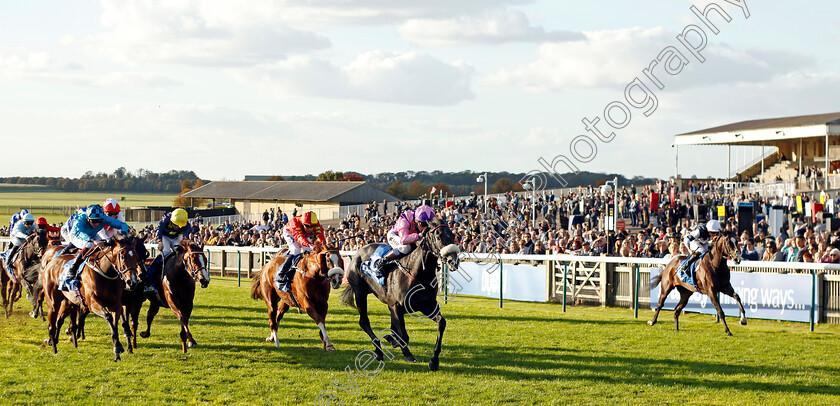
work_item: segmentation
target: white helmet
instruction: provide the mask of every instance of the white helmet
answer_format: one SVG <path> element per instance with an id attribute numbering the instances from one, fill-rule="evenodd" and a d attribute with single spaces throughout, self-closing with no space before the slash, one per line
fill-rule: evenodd
<path id="1" fill-rule="evenodd" d="M 709 220 L 706 224 L 706 228 L 708 232 L 717 233 L 721 232 L 721 226 L 719 221 L 717 220 Z"/>
<path id="2" fill-rule="evenodd" d="M 34 215 L 30 214 L 32 213 L 28 213 L 23 217 L 23 221 L 26 222 L 34 222 L 35 220 Z"/>

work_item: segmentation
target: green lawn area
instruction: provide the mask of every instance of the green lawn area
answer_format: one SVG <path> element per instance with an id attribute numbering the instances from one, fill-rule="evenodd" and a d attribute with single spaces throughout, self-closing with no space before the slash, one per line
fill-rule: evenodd
<path id="1" fill-rule="evenodd" d="M 86 206 L 96 203 L 100 204 L 107 198 L 112 197 L 117 199 L 122 207 L 143 206 L 171 206 L 175 196 L 168 194 L 149 194 L 118 192 L 106 193 L 97 192 L 87 193 L 79 192 L 23 191 L 19 188 L 0 187 L 0 218 L 8 217 L 24 208 L 30 209 L 36 217 L 45 217 L 50 223 L 65 222 L 69 215 L 61 213 L 60 206 Z"/>
<path id="2" fill-rule="evenodd" d="M 670 312 L 663 313 L 659 324 L 650 328 L 644 321 L 652 315 L 646 310 L 636 320 L 629 309 L 586 307 L 571 307 L 563 314 L 561 305 L 506 302 L 502 310 L 494 299 L 459 297 L 442 308 L 448 322 L 439 372 L 430 372 L 426 365 L 437 333 L 434 324 L 406 317 L 413 351 L 421 362 L 409 365 L 399 356 L 387 362 L 379 375 L 366 377 L 355 371 L 355 358 L 372 347 L 358 326 L 355 310 L 337 303 L 338 291 L 333 291 L 326 327 L 338 351 L 323 352 L 316 328 L 307 315 L 289 312 L 279 328 L 280 348 L 264 342 L 268 332 L 264 302 L 249 299 L 247 286 L 237 287 L 235 279 L 214 278 L 207 290 L 199 290 L 191 328 L 199 346 L 182 355 L 174 315 L 162 308 L 149 339 L 138 338 L 140 348 L 117 363 L 112 362 L 111 346 L 105 321 L 92 316 L 88 321 L 88 338 L 75 349 L 63 338 L 56 356 L 42 342 L 46 335 L 46 323 L 29 318 L 20 308 L 8 319 L 0 319 L 0 385 L 3 403 L 53 404 L 58 403 L 110 404 L 214 403 L 233 404 L 315 404 L 319 393 L 330 390 L 346 405 L 608 404 L 840 404 L 840 367 L 836 353 L 840 343 L 840 325 L 818 325 L 815 333 L 808 332 L 808 324 L 753 320 L 745 327 L 730 319 L 734 337 L 726 337 L 712 316 L 691 314 L 681 317 L 682 332 L 675 332 Z M 385 305 L 371 302 L 373 326 L 376 331 L 389 327 Z"/>

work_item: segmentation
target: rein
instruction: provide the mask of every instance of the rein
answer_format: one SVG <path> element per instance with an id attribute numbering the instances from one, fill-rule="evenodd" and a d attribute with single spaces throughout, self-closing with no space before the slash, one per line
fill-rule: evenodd
<path id="1" fill-rule="evenodd" d="M 122 271 L 117 264 L 118 261 L 115 261 L 101 246 L 97 246 L 84 260 L 84 264 L 92 268 L 96 273 L 109 280 L 115 280 L 118 278 L 125 279 L 123 276 L 131 270 L 126 266 Z M 97 263 L 93 263 L 92 261 L 97 261 L 102 258 L 107 259 L 110 264 L 112 269 L 114 269 L 117 275 L 112 277 L 106 274 L 106 272 L 101 270 Z M 92 258 L 98 249 L 102 253 L 102 257 L 94 259 Z M 120 247 L 118 251 L 122 251 L 126 247 Z"/>
<path id="2" fill-rule="evenodd" d="M 191 275 L 194 280 L 198 281 L 200 278 L 200 273 L 204 270 L 206 270 L 206 266 L 189 266 L 193 264 L 185 258 L 192 255 L 201 255 L 205 254 L 201 251 L 187 251 L 183 253 L 184 261 L 184 267 L 187 272 Z"/>

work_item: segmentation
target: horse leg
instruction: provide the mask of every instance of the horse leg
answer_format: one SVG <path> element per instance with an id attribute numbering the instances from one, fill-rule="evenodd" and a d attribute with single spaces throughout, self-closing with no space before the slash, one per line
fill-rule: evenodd
<path id="1" fill-rule="evenodd" d="M 290 308 L 289 304 L 283 303 L 279 303 L 279 306 L 276 311 L 276 315 L 273 318 L 275 327 L 272 331 L 272 336 L 276 347 L 279 347 L 279 338 L 277 335 L 277 329 L 281 320 L 282 320 L 285 314 Z M 277 299 L 279 300 L 279 296 Z"/>
<path id="2" fill-rule="evenodd" d="M 117 320 L 120 318 L 113 312 L 108 312 L 106 311 L 103 317 L 108 324 L 111 330 L 111 334 L 112 342 L 114 346 L 114 353 L 115 355 L 114 362 L 121 361 L 120 354 L 125 351 L 119 340 L 119 333 L 117 325 Z"/>
<path id="3" fill-rule="evenodd" d="M 271 292 L 270 291 L 269 296 L 265 296 L 265 302 L 266 302 L 269 320 L 270 335 L 264 340 L 267 342 L 273 342 L 276 347 L 279 347 L 279 340 L 277 336 L 277 330 L 279 321 L 278 314 L 278 305 L 279 299 L 275 293 Z"/>
<path id="4" fill-rule="evenodd" d="M 76 336 L 80 339 L 85 339 L 85 331 L 86 317 L 89 312 L 82 309 L 78 307 L 78 319 L 79 319 L 77 327 L 77 331 L 75 332 Z"/>
<path id="5" fill-rule="evenodd" d="M 326 331 L 325 326 L 325 314 L 321 314 L 314 306 L 310 305 L 305 305 L 305 310 L 308 315 L 312 318 L 316 325 L 319 329 L 319 335 L 323 345 L 325 351 L 334 351 L 335 348 L 330 339 Z"/>
<path id="6" fill-rule="evenodd" d="M 439 368 L 439 356 L 442 346 L 442 339 L 446 326 L 446 321 L 440 312 L 439 304 L 435 301 L 431 301 L 422 312 L 427 316 L 438 324 L 438 335 L 437 337 L 433 355 L 428 364 L 431 371 L 437 371 Z"/>
<path id="7" fill-rule="evenodd" d="M 192 307 L 192 303 L 188 303 L 182 311 L 182 326 L 186 333 L 187 342 L 187 346 L 190 348 L 194 347 L 198 345 L 194 339 L 191 333 L 189 326 L 189 320 L 191 316 Z"/>
<path id="8" fill-rule="evenodd" d="M 679 317 L 682 311 L 687 304 L 688 301 L 693 292 L 690 291 L 682 287 L 679 287 L 678 290 L 681 296 L 680 301 L 675 308 L 674 312 L 675 328 L 676 331 L 679 331 Z"/>
<path id="9" fill-rule="evenodd" d="M 154 301 L 150 301 L 150 306 L 147 312 L 147 329 L 139 334 L 141 338 L 148 338 L 150 335 L 150 327 L 155 316 L 159 312 L 160 305 Z"/>
<path id="10" fill-rule="evenodd" d="M 57 354 L 58 330 L 57 324 L 58 314 L 58 310 L 55 303 L 51 301 L 47 303 L 49 306 L 48 317 L 48 344 L 52 346 L 54 354 Z"/>
<path id="11" fill-rule="evenodd" d="M 399 346 L 407 362 L 418 362 L 409 349 L 408 344 L 408 335 L 405 327 L 404 316 L 404 311 L 402 307 L 392 306 L 394 307 L 389 306 L 391 313 L 391 330 L 399 339 L 395 338 L 390 334 L 384 336 L 385 339 L 395 348 Z"/>
<path id="12" fill-rule="evenodd" d="M 372 330 L 367 312 L 367 294 L 355 294 L 356 302 L 356 306 L 360 316 L 359 324 L 363 331 L 369 335 L 375 348 L 374 352 L 376 361 L 384 361 L 384 354 L 381 348 L 381 343 L 379 339 Z"/>
<path id="13" fill-rule="evenodd" d="M 674 288 L 674 285 L 670 281 L 670 277 L 667 283 L 663 280 L 660 282 L 661 284 L 660 294 L 657 306 L 655 310 L 654 315 L 652 319 L 648 321 L 649 326 L 655 325 L 657 321 L 659 313 L 663 307 L 667 297 Z"/>
<path id="14" fill-rule="evenodd" d="M 734 290 L 730 283 L 721 293 L 723 293 L 731 297 L 735 300 L 738 305 L 740 314 L 740 321 L 739 321 L 741 325 L 747 325 L 747 320 L 745 314 L 745 310 L 741 302 L 739 295 L 734 291 Z"/>
<path id="15" fill-rule="evenodd" d="M 131 321 L 132 343 L 132 348 L 137 348 L 137 329 L 139 322 L 139 314 L 142 307 L 142 303 L 134 303 L 131 308 L 129 314 Z"/>
<path id="16" fill-rule="evenodd" d="M 127 343 L 127 348 L 129 353 L 133 353 L 133 349 L 132 340 L 133 337 L 129 321 L 129 316 L 127 311 L 123 310 L 121 313 L 120 317 L 122 324 L 124 335 L 126 339 Z"/>
<path id="17" fill-rule="evenodd" d="M 717 312 L 722 323 L 724 324 L 725 332 L 728 336 L 733 336 L 729 329 L 725 319 L 725 315 L 720 304 L 717 299 L 714 291 L 708 295 L 711 303 L 713 304 Z"/>
<path id="18" fill-rule="evenodd" d="M 181 328 L 179 335 L 181 341 L 182 347 L 182 352 L 187 354 L 187 329 L 184 320 L 183 312 L 179 308 L 179 303 L 172 301 L 170 303 L 170 307 L 173 312 L 180 323 Z"/>
<path id="19" fill-rule="evenodd" d="M 70 336 L 70 340 L 74 347 L 74 348 L 78 348 L 78 341 L 76 331 L 77 333 L 78 326 L 76 322 L 76 311 L 68 304 L 66 314 L 62 315 L 62 319 L 69 314 L 70 316 L 69 320 L 68 327 L 71 332 Z M 60 320 L 59 325 L 60 327 Z"/>

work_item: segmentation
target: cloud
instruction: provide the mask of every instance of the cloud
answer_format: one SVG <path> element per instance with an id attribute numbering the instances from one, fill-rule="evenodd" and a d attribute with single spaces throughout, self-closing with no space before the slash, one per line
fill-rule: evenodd
<path id="1" fill-rule="evenodd" d="M 411 19 L 402 24 L 399 28 L 400 36 L 417 45 L 429 47 L 468 44 L 496 44 L 510 42 L 534 42 L 579 40 L 584 39 L 582 34 L 565 31 L 547 31 L 541 27 L 533 27 L 525 13 L 517 10 L 491 10 L 476 16 L 471 15 L 445 19 Z"/>
<path id="2" fill-rule="evenodd" d="M 624 87 L 636 77 L 643 77 L 642 70 L 648 67 L 653 59 L 667 46 L 675 46 L 688 58 L 689 63 L 681 74 L 670 78 L 660 70 L 659 75 L 664 77 L 665 86 L 672 89 L 723 83 L 752 82 L 766 81 L 778 74 L 782 74 L 814 64 L 814 58 L 801 52 L 770 49 L 756 49 L 740 50 L 727 45 L 709 44 L 703 53 L 707 61 L 702 64 L 692 57 L 676 40 L 677 33 L 660 27 L 652 28 L 633 28 L 584 32 L 585 40 L 540 45 L 536 60 L 511 71 L 502 70 L 485 78 L 483 82 L 492 85 L 516 86 L 535 91 L 560 91 L 572 89 L 607 87 Z"/>
<path id="3" fill-rule="evenodd" d="M 89 87 L 116 88 L 162 88 L 180 85 L 180 83 L 163 75 L 150 72 L 127 71 L 123 72 L 111 72 L 102 74 L 88 73 L 77 73 L 84 71 L 84 67 L 78 63 L 72 62 L 66 63 L 52 57 L 49 53 L 40 51 L 10 50 L 0 50 L 0 78 L 48 83 Z"/>
<path id="4" fill-rule="evenodd" d="M 225 2 L 158 2 L 150 1 L 128 2 L 103 0 L 101 22 L 105 32 L 91 39 L 103 52 L 117 60 L 130 63 L 143 62 L 155 62 L 194 65 L 227 66 L 248 65 L 285 58 L 289 53 L 305 53 L 332 47 L 328 38 L 316 33 L 293 29 L 270 18 L 271 14 L 259 16 L 260 8 Z M 230 17 L 224 14 L 237 8 L 250 10 L 247 14 L 233 12 Z"/>
<path id="5" fill-rule="evenodd" d="M 389 52 L 377 50 L 361 54 L 345 67 L 320 59 L 308 57 L 294 57 L 285 61 L 235 71 L 234 75 L 240 80 L 276 90 L 281 93 L 329 98 L 420 105 L 452 105 L 474 97 L 470 87 L 474 68 L 462 63 L 446 63 L 426 54 L 415 52 Z"/>

